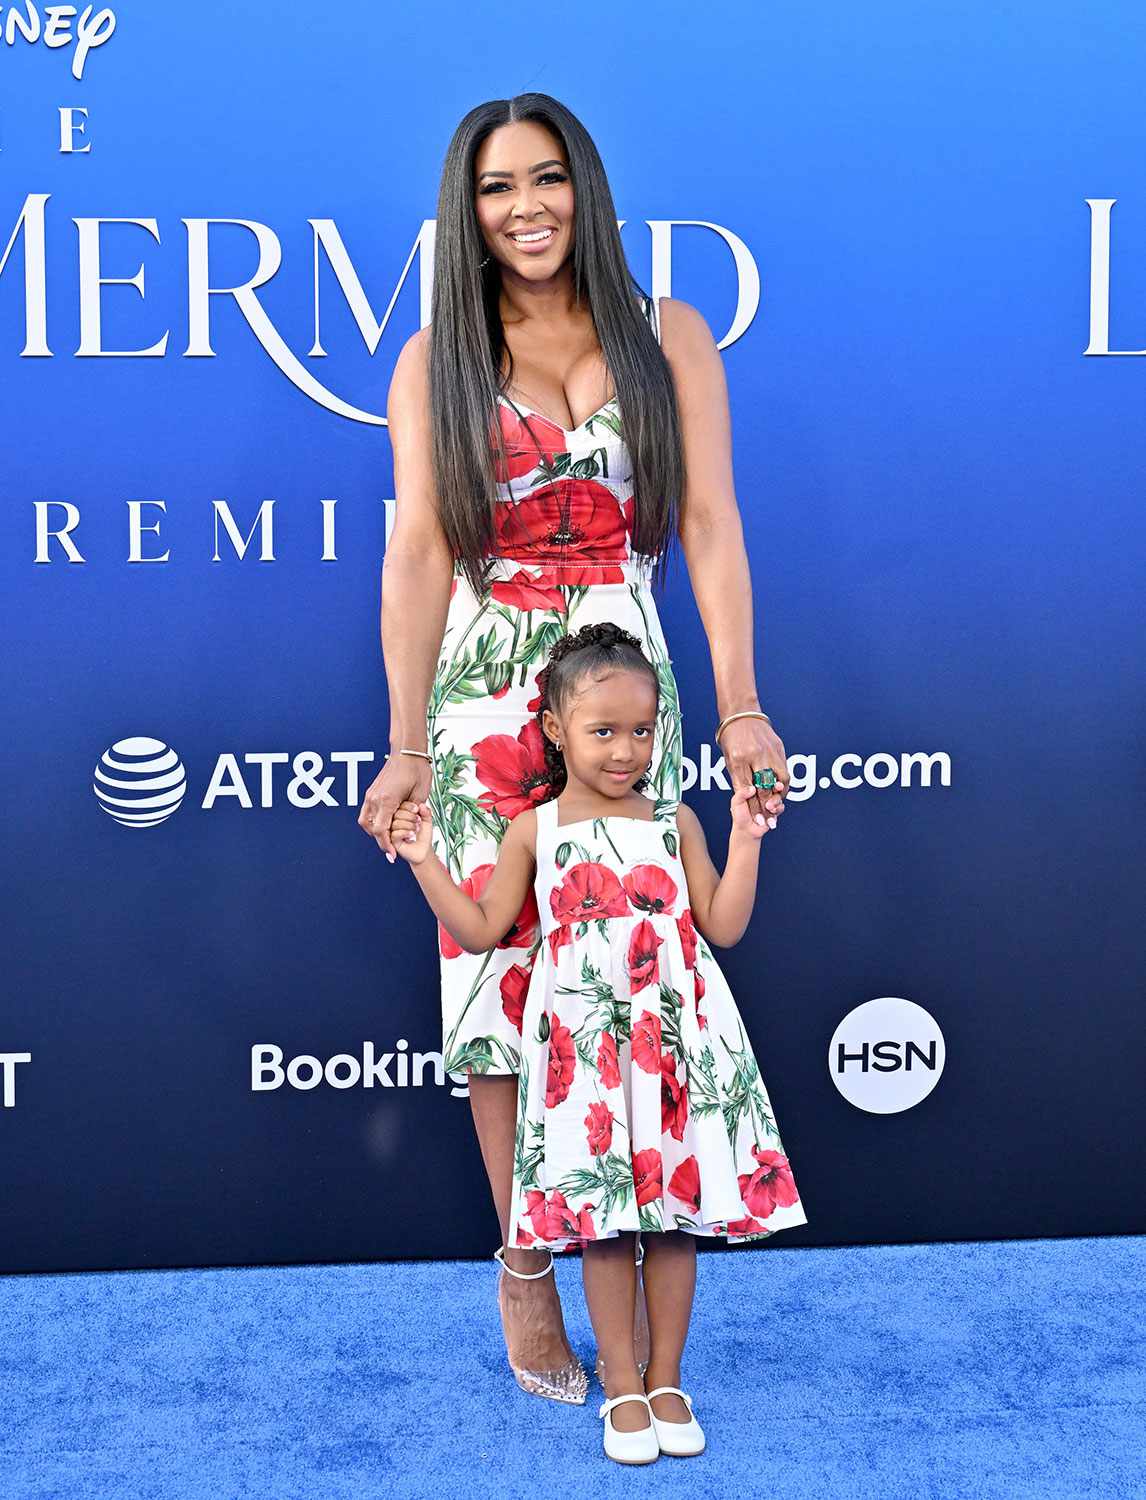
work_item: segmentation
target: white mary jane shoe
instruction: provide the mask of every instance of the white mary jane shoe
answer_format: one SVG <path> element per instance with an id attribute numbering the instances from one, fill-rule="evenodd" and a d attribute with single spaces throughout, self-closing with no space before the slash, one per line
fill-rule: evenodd
<path id="1" fill-rule="evenodd" d="M 622 1394 L 607 1400 L 599 1408 L 599 1416 L 604 1419 L 604 1453 L 611 1459 L 622 1464 L 645 1464 L 655 1461 L 659 1456 L 661 1450 L 648 1398 L 644 1393 Z M 617 1405 L 633 1401 L 640 1402 L 648 1408 L 650 1420 L 648 1427 L 634 1431 L 618 1431 L 611 1420 L 611 1412 Z"/>
<path id="2" fill-rule="evenodd" d="M 654 1432 L 661 1452 L 670 1456 L 695 1456 L 704 1451 L 706 1440 L 703 1430 L 692 1412 L 692 1398 L 678 1387 L 659 1387 L 648 1393 L 649 1401 L 661 1394 L 675 1394 L 681 1397 L 689 1408 L 690 1420 L 682 1423 L 658 1419 L 652 1412 L 651 1403 L 649 1408 Z"/>

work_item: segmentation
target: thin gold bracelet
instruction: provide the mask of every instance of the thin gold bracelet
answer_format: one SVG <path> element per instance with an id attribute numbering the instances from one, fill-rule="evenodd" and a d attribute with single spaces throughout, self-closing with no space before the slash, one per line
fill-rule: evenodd
<path id="1" fill-rule="evenodd" d="M 403 747 L 399 753 L 420 756 L 432 762 L 432 757 L 429 753 Z M 384 762 L 390 758 L 390 753 L 384 754 Z"/>

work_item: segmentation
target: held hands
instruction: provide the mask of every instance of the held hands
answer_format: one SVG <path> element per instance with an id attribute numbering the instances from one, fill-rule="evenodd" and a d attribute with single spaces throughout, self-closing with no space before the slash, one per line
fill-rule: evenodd
<path id="1" fill-rule="evenodd" d="M 432 814 L 428 801 L 403 800 L 393 814 L 390 825 L 391 838 L 394 851 L 404 860 L 412 866 L 420 865 L 427 857 L 431 849 Z M 382 839 L 376 838 L 379 848 L 384 849 Z"/>
<path id="2" fill-rule="evenodd" d="M 733 836 L 749 837 L 758 841 L 763 838 L 770 829 L 776 827 L 777 818 L 769 813 L 759 820 L 754 810 L 757 798 L 762 795 L 759 789 L 752 785 L 738 787 L 733 793 L 730 804 Z"/>

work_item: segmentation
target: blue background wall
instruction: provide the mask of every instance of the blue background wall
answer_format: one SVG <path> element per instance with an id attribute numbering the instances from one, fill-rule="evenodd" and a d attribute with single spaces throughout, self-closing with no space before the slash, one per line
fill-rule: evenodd
<path id="1" fill-rule="evenodd" d="M 722 341 L 738 301 L 732 256 L 711 229 L 677 228 L 669 267 L 652 265 L 650 220 L 707 220 L 745 241 L 763 286 L 750 326 L 726 348 L 736 475 L 755 585 L 760 694 L 793 756 L 816 756 L 817 779 L 839 754 L 945 753 L 950 785 L 823 786 L 794 801 L 762 859 L 761 901 L 746 939 L 721 958 L 752 1032 L 811 1222 L 782 1244 L 1141 1232 L 1142 1128 L 1142 480 L 1146 357 L 1089 357 L 1090 199 L 1112 198 L 1110 349 L 1146 347 L 1146 27 L 1136 7 L 819 5 L 771 16 L 749 5 L 622 7 L 576 22 L 499 3 L 398 16 L 349 0 L 336 9 L 115 6 L 116 30 L 73 80 L 68 49 L 0 45 L 0 251 L 30 194 L 46 194 L 48 357 L 25 357 L 24 240 L 0 275 L 0 565 L 5 605 L 3 780 L 7 801 L 0 1054 L 29 1053 L 0 1112 L 0 1270 L 327 1260 L 489 1253 L 498 1241 L 466 1102 L 450 1086 L 251 1090 L 252 1045 L 317 1056 L 440 1046 L 434 923 L 405 867 L 390 867 L 358 827 L 336 752 L 384 752 L 389 718 L 378 636 L 378 586 L 393 479 L 387 428 L 333 414 L 283 376 L 228 297 L 211 297 L 212 358 L 187 357 L 187 218 L 240 218 L 271 226 L 284 258 L 259 300 L 302 366 L 355 407 L 381 414 L 397 350 L 427 317 L 416 258 L 371 356 L 324 259 L 321 357 L 313 356 L 311 219 L 334 219 L 379 320 L 435 203 L 440 164 L 454 124 L 479 100 L 544 89 L 578 113 L 600 146 L 637 280 L 698 306 Z M 853 1007 L 881 995 L 907 998 L 931 1014 L 946 1043 L 944 1075 L 915 1107 L 887 1113 L 846 1102 L 828 1054 L 832 1032 Z M 93 767 L 112 743 L 145 734 L 175 748 L 188 776 L 182 807 L 157 828 L 122 828 L 92 795 Z M 684 704 L 686 757 L 712 760 L 715 707 L 704 635 L 682 568 L 661 605 Z M 76 223 L 82 217 L 155 218 L 160 238 L 127 223 L 103 227 L 103 275 L 147 279 L 102 291 L 104 347 L 145 348 L 171 330 L 163 358 L 80 358 Z M 336 805 L 292 806 L 281 765 L 262 808 L 257 765 L 243 767 L 254 805 L 203 800 L 221 754 L 320 754 Z M 262 500 L 275 500 L 275 561 L 214 544 L 213 502 L 226 498 L 245 534 Z M 80 562 L 35 562 L 35 502 L 78 506 Z M 249 230 L 211 229 L 213 285 L 243 280 L 257 260 Z M 727 829 L 727 791 L 702 783 L 685 791 L 719 855 Z M 85 106 L 90 154 L 60 155 L 57 110 Z M 143 549 L 167 563 L 128 563 L 128 501 L 151 500 Z M 337 500 L 337 560 L 322 560 L 322 500 Z"/>

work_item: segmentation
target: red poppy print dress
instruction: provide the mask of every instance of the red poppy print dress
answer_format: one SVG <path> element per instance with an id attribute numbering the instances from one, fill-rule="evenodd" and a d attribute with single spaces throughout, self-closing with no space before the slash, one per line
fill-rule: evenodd
<path id="1" fill-rule="evenodd" d="M 691 918 L 673 799 L 657 799 L 653 821 L 613 815 L 559 826 L 556 798 L 537 808 L 536 897 L 544 939 L 521 1004 L 522 1039 L 510 1222 L 513 1245 L 565 1249 L 624 1231 L 680 1230 L 735 1242 L 759 1239 L 808 1222 L 764 1084 L 728 983 Z"/>
<path id="2" fill-rule="evenodd" d="M 493 870 L 502 836 L 511 819 L 548 796 L 542 736 L 535 717 L 540 700 L 537 680 L 555 640 L 590 623 L 611 621 L 635 634 L 658 674 L 660 697 L 650 772 L 650 791 L 659 796 L 680 796 L 682 751 L 681 720 L 676 683 L 648 577 L 653 560 L 632 553 L 633 474 L 615 397 L 572 431 L 504 398 L 499 407 L 509 472 L 498 472 L 497 546 L 485 595 L 479 600 L 456 564 L 448 614 L 427 712 L 428 743 L 432 759 L 432 847 L 466 894 L 479 898 Z M 514 1074 L 518 1069 L 520 1004 L 540 942 L 537 907 L 531 892 L 511 931 L 492 951 L 470 955 L 438 923 L 445 1068 L 451 1072 Z M 659 321 L 651 304 L 644 308 L 659 339 Z"/>

